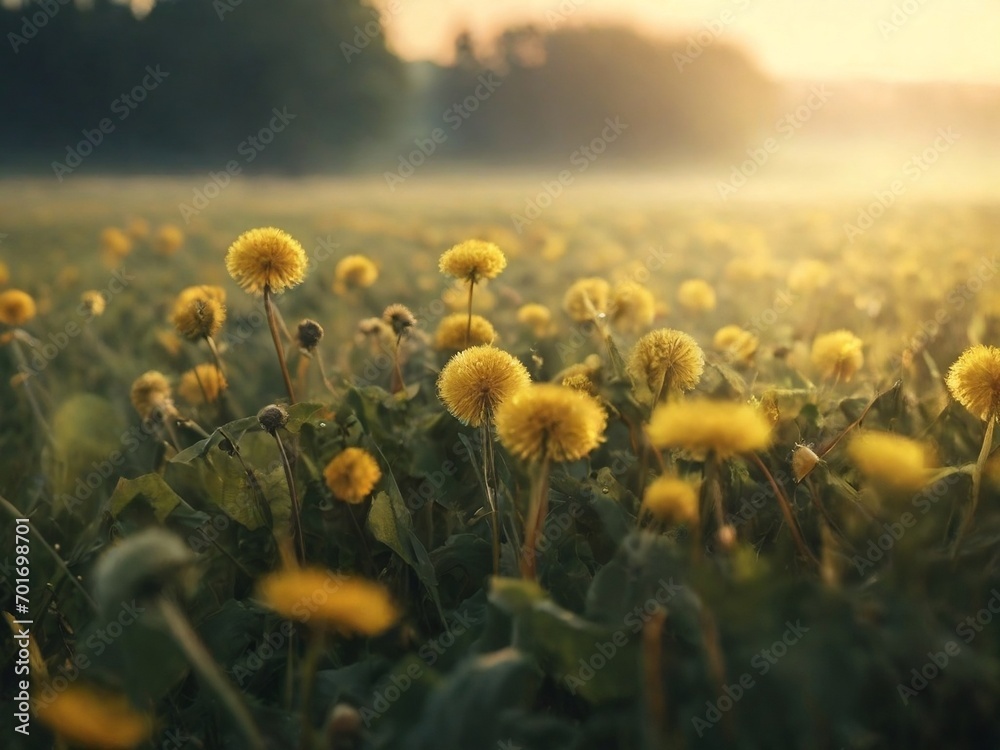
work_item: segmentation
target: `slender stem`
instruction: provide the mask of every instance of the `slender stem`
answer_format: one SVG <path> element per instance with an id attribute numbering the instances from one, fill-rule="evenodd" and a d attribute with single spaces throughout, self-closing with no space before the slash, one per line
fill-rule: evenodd
<path id="1" fill-rule="evenodd" d="M 265 745 L 260 736 L 249 712 L 236 690 L 228 681 L 179 608 L 173 601 L 161 596 L 155 601 L 155 607 L 166 623 L 170 632 L 195 670 L 215 693 L 236 722 L 248 742 L 248 746 L 257 750 L 264 750 Z"/>
<path id="2" fill-rule="evenodd" d="M 314 732 L 310 717 L 310 709 L 317 671 L 319 661 L 323 651 L 324 639 L 322 631 L 313 628 L 309 634 L 307 649 L 302 666 L 300 702 L 300 721 L 301 725 L 300 742 L 300 750 L 310 750 L 314 745 Z"/>
<path id="3" fill-rule="evenodd" d="M 645 693 L 647 713 L 655 740 L 654 747 L 662 747 L 666 736 L 667 722 L 667 699 L 664 683 L 663 629 L 667 616 L 665 611 L 658 607 L 652 614 L 649 621 L 645 623 L 642 632 Z"/>
<path id="4" fill-rule="evenodd" d="M 66 564 L 55 550 L 47 541 L 31 520 L 26 520 L 29 528 L 41 544 L 49 553 L 60 570 L 81 593 L 94 611 L 98 610 L 97 604 L 80 582 L 71 572 Z M 23 514 L 0 494 L 0 506 L 15 520 L 22 518 Z"/>
<path id="5" fill-rule="evenodd" d="M 35 374 L 28 364 L 16 332 L 12 340 L 13 349 L 19 366 L 19 370 L 23 377 L 21 383 L 24 389 L 34 416 L 42 428 L 50 446 L 55 447 L 55 442 L 50 427 L 45 419 L 32 387 L 31 379 Z"/>
<path id="6" fill-rule="evenodd" d="M 495 459 L 493 451 L 491 431 L 491 422 L 488 415 L 480 427 L 482 461 L 484 486 L 488 505 L 492 515 L 491 523 L 492 529 L 493 561 L 493 575 L 499 575 L 500 555 L 500 517 L 494 489 L 495 483 Z"/>
<path id="7" fill-rule="evenodd" d="M 301 513 L 294 480 L 290 463 L 282 441 L 276 430 L 273 434 L 276 441 L 279 451 L 291 502 L 293 535 L 298 554 L 299 563 L 304 562 L 305 558 L 304 541 L 301 522 Z"/>
<path id="8" fill-rule="evenodd" d="M 473 294 L 475 283 L 475 278 L 473 277 L 469 279 L 469 287 L 467 311 L 467 327 L 465 339 L 465 346 L 468 347 L 470 345 L 472 320 L 472 308 Z"/>
<path id="9" fill-rule="evenodd" d="M 217 367 L 224 377 L 228 375 L 225 368 L 219 351 L 217 345 L 212 336 L 206 336 L 205 340 L 212 355 L 214 361 Z"/>
<path id="10" fill-rule="evenodd" d="M 402 332 L 395 338 L 394 355 L 394 382 L 392 388 L 393 393 L 397 392 L 401 390 L 405 390 L 405 384 L 402 373 L 399 354 L 400 352 L 400 344 L 403 334 Z M 466 341 L 466 346 L 468 346 L 469 338 L 469 333 L 467 330 Z"/>
<path id="11" fill-rule="evenodd" d="M 818 566 L 819 562 L 815 557 L 804 541 L 797 523 L 792 513 L 788 499 L 770 472 L 756 453 L 750 452 L 750 457 L 766 476 L 777 498 L 783 514 L 788 525 L 799 553 Z"/>
<path id="12" fill-rule="evenodd" d="M 284 353 L 276 320 L 274 307 L 269 286 L 265 285 L 263 294 L 264 296 L 265 310 L 269 326 L 283 378 L 289 398 L 289 403 L 293 405 L 295 402 L 294 392 Z"/>
<path id="13" fill-rule="evenodd" d="M 328 391 L 335 394 L 336 390 L 327 375 L 324 364 L 322 355 L 318 347 L 315 351 L 315 357 L 324 385 Z"/>
<path id="14" fill-rule="evenodd" d="M 971 528 L 974 517 L 978 504 L 981 491 L 982 477 L 987 460 L 992 446 L 996 419 L 994 415 L 989 415 L 982 445 L 972 476 L 972 484 L 971 503 L 956 539 L 952 556 L 953 560 L 956 556 L 965 537 Z"/>
<path id="15" fill-rule="evenodd" d="M 538 536 L 544 521 L 547 510 L 550 459 L 546 456 L 543 460 L 533 481 L 532 496 L 528 513 L 521 567 L 523 577 L 533 581 L 537 579 L 537 558 L 536 551 Z"/>

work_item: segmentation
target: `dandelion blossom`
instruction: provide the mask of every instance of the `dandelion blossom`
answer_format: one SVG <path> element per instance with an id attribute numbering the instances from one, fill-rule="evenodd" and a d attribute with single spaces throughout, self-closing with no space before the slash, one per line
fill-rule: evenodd
<path id="1" fill-rule="evenodd" d="M 507 263 L 505 255 L 497 245 L 491 242 L 473 239 L 458 244 L 443 253 L 439 260 L 439 269 L 443 274 L 475 284 L 482 280 L 495 278 L 503 271 Z"/>
<path id="2" fill-rule="evenodd" d="M 606 314 L 609 302 L 610 286 L 603 278 L 592 277 L 578 280 L 571 285 L 564 295 L 563 304 L 564 310 L 574 321 L 581 322 L 591 321 L 600 316 Z"/>
<path id="3" fill-rule="evenodd" d="M 348 503 L 355 504 L 362 503 L 381 478 L 381 471 L 377 462 L 372 455 L 363 449 L 355 447 L 348 447 L 335 456 L 327 465 L 323 472 L 325 483 L 336 498 Z"/>
<path id="4" fill-rule="evenodd" d="M 191 340 L 216 336 L 226 318 L 225 295 L 224 289 L 214 286 L 203 285 L 186 288 L 177 296 L 170 320 L 181 335 Z"/>
<path id="5" fill-rule="evenodd" d="M 751 405 L 699 399 L 691 401 L 671 403 L 656 407 L 646 431 L 650 440 L 656 448 L 681 448 L 697 453 L 714 452 L 720 459 L 767 448 L 771 442 L 771 426 L 758 409 Z"/>
<path id="6" fill-rule="evenodd" d="M 700 279 L 691 279 L 682 283 L 678 290 L 678 302 L 688 311 L 697 313 L 710 311 L 716 308 L 716 294 L 713 288 L 707 281 Z"/>
<path id="7" fill-rule="evenodd" d="M 458 350 L 466 347 L 493 343 L 497 336 L 495 329 L 489 321 L 478 315 L 472 315 L 470 327 L 466 315 L 458 313 L 447 316 L 441 320 L 435 334 L 435 348 L 443 350 Z M 469 335 L 466 341 L 467 331 Z"/>
<path id="8" fill-rule="evenodd" d="M 38 312 L 34 299 L 26 292 L 16 289 L 11 289 L 0 293 L 0 321 L 10 326 L 20 326 L 34 318 Z"/>
<path id="9" fill-rule="evenodd" d="M 699 515 L 697 488 L 689 482 L 676 477 L 664 476 L 653 481 L 646 489 L 643 496 L 642 507 L 657 520 L 672 523 L 696 523 Z"/>
<path id="10" fill-rule="evenodd" d="M 138 414 L 144 419 L 148 419 L 157 411 L 165 411 L 171 404 L 171 388 L 165 376 L 160 371 L 147 371 L 133 382 L 130 395 L 131 401 Z"/>
<path id="11" fill-rule="evenodd" d="M 617 285 L 612 292 L 610 300 L 610 314 L 612 322 L 619 330 L 635 333 L 649 326 L 654 321 L 656 310 L 655 299 L 651 291 L 637 282 L 628 281 Z"/>
<path id="12" fill-rule="evenodd" d="M 647 388 L 658 402 L 672 392 L 684 392 L 692 389 L 699 383 L 704 367 L 704 353 L 695 340 L 687 334 L 673 329 L 659 329 L 646 334 L 637 341 L 631 353 L 627 368 L 633 380 Z"/>
<path id="13" fill-rule="evenodd" d="M 848 454 L 861 473 L 875 483 L 894 490 L 904 492 L 920 490 L 928 481 L 928 450 L 923 444 L 905 437 L 885 432 L 869 431 L 856 434 L 848 446 Z"/>
<path id="14" fill-rule="evenodd" d="M 299 284 L 304 280 L 307 264 L 306 252 L 297 241 L 284 231 L 271 227 L 250 230 L 239 236 L 229 249 L 226 256 L 227 271 L 242 288 L 251 294 L 262 295 L 265 288 L 276 294 Z"/>
<path id="15" fill-rule="evenodd" d="M 343 257 L 337 264 L 334 273 L 334 281 L 333 290 L 338 294 L 343 294 L 349 290 L 367 288 L 374 284 L 378 277 L 378 268 L 374 262 L 366 256 L 357 254 Z"/>
<path id="16" fill-rule="evenodd" d="M 577 460 L 586 456 L 604 440 L 607 416 L 597 401 L 580 391 L 554 384 L 533 384 L 517 392 L 501 404 L 496 414 L 496 428 L 501 443 L 514 455 L 526 461 L 550 460 L 559 462 Z"/>
<path id="17" fill-rule="evenodd" d="M 80 309 L 88 318 L 99 317 L 105 312 L 106 306 L 106 299 L 100 291 L 93 290 L 83 292 L 80 299 L 81 300 Z"/>
<path id="18" fill-rule="evenodd" d="M 552 327 L 552 314 L 549 308 L 543 305 L 535 303 L 529 303 L 521 306 L 517 312 L 517 321 L 522 324 L 531 328 L 534 336 L 541 338 L 549 333 Z"/>
<path id="19" fill-rule="evenodd" d="M 400 614 L 387 589 L 379 584 L 358 578 L 338 575 L 324 569 L 307 567 L 290 569 L 268 575 L 259 581 L 257 590 L 260 600 L 269 608 L 286 618 L 334 630 L 349 635 L 376 636 L 388 630 L 398 621 Z"/>
<path id="20" fill-rule="evenodd" d="M 736 362 L 745 364 L 750 362 L 757 350 L 759 343 L 758 337 L 751 332 L 744 329 L 737 325 L 728 325 L 718 329 L 713 338 L 713 347 L 718 351 L 723 353 L 729 359 Z"/>
<path id="21" fill-rule="evenodd" d="M 965 350 L 951 367 L 946 378 L 946 384 L 953 397 L 964 407 L 981 420 L 988 421 L 997 417 L 1000 410 L 1000 348 L 982 345 L 976 345 Z"/>
<path id="22" fill-rule="evenodd" d="M 51 701 L 43 701 L 35 703 L 35 711 L 40 721 L 46 725 L 68 744 L 112 750 L 134 748 L 150 738 L 153 730 L 153 721 L 149 715 L 138 712 L 125 697 L 81 685 L 71 685 L 63 691 L 56 694 Z"/>
<path id="23" fill-rule="evenodd" d="M 487 345 L 482 345 L 466 349 L 452 357 L 442 370 L 438 379 L 438 395 L 451 414 L 465 424 L 478 428 L 494 414 L 499 404 L 531 383 L 528 371 L 520 361 L 506 352 Z"/>
<path id="24" fill-rule="evenodd" d="M 161 255 L 168 256 L 174 255 L 183 245 L 185 239 L 183 231 L 178 226 L 171 224 L 167 224 L 159 227 L 153 240 L 153 248 L 155 252 Z"/>
<path id="25" fill-rule="evenodd" d="M 864 363 L 862 340 L 848 330 L 841 329 L 816 337 L 812 345 L 811 362 L 824 378 L 848 382 Z"/>
<path id="26" fill-rule="evenodd" d="M 213 364 L 199 364 L 193 369 L 186 372 L 182 375 L 176 391 L 184 400 L 193 405 L 198 405 L 217 402 L 222 392 L 226 390 L 228 386 L 227 380 L 217 366 Z"/>

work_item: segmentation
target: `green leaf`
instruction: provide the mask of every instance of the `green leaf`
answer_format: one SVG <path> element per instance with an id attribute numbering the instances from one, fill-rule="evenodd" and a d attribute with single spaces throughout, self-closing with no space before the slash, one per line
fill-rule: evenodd
<path id="1" fill-rule="evenodd" d="M 140 496 L 145 498 L 153 509 L 156 519 L 161 522 L 179 505 L 183 502 L 182 498 L 169 486 L 160 474 L 147 474 L 134 479 L 120 479 L 110 499 L 110 512 L 116 517 L 134 500 Z"/>

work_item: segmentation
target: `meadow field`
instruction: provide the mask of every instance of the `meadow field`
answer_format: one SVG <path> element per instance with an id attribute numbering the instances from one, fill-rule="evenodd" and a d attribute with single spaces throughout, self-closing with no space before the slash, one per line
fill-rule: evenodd
<path id="1" fill-rule="evenodd" d="M 1000 401 L 1000 208 L 985 199 L 884 190 L 864 201 L 810 195 L 791 182 L 778 201 L 719 197 L 717 182 L 658 184 L 627 175 L 592 179 L 574 170 L 571 179 L 416 175 L 394 188 L 379 176 L 363 180 L 80 179 L 0 182 L 0 493 L 3 635 L 4 747 L 448 749 L 452 750 L 662 748 L 994 748 L 1000 746 L 1000 465 L 992 448 Z"/>

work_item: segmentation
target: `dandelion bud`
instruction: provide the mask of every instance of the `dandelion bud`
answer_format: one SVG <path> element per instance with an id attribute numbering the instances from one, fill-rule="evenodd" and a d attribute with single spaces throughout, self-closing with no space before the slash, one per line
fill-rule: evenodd
<path id="1" fill-rule="evenodd" d="M 809 446 L 803 445 L 798 445 L 793 453 L 791 462 L 793 475 L 796 483 L 800 482 L 813 470 L 820 460 L 816 453 Z"/>
<path id="2" fill-rule="evenodd" d="M 307 352 L 311 352 L 317 347 L 324 335 L 324 331 L 320 324 L 313 320 L 309 319 L 305 319 L 299 323 L 297 330 L 296 338 L 299 348 Z"/>
<path id="3" fill-rule="evenodd" d="M 257 415 L 258 422 L 265 431 L 272 435 L 287 424 L 289 417 L 287 410 L 283 407 L 279 405 L 271 404 L 260 410 Z"/>

